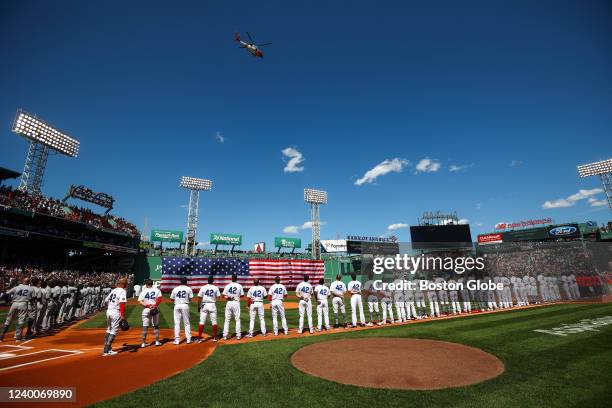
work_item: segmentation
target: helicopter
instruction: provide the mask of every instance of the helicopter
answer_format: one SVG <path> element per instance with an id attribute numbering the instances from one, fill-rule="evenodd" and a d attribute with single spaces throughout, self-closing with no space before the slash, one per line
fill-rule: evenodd
<path id="1" fill-rule="evenodd" d="M 255 44 L 249 32 L 246 32 L 250 42 L 243 41 L 240 37 L 240 33 L 235 33 L 235 41 L 239 43 L 241 48 L 245 48 L 249 51 L 252 56 L 256 57 L 263 58 L 263 54 L 259 48 L 259 47 L 269 45 L 273 43 Z"/>

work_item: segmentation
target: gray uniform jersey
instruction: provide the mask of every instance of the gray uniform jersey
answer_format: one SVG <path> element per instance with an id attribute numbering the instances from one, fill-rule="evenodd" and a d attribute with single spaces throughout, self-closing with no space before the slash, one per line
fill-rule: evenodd
<path id="1" fill-rule="evenodd" d="M 31 286 L 22 284 L 19 285 L 7 291 L 8 294 L 12 295 L 12 304 L 21 303 L 27 303 L 33 296 L 33 291 Z"/>

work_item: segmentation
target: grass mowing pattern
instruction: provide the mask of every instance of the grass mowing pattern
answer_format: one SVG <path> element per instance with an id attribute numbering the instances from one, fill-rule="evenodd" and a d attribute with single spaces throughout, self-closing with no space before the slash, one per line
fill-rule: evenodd
<path id="1" fill-rule="evenodd" d="M 482 315 L 403 326 L 393 326 L 372 330 L 294 339 L 221 346 L 204 362 L 176 376 L 115 399 L 96 405 L 102 407 L 171 407 L 192 406 L 225 407 L 247 406 L 284 407 L 288 406 L 311 407 L 319 406 L 386 407 L 428 406 L 451 407 L 608 407 L 612 391 L 612 326 L 602 326 L 599 332 L 585 332 L 562 337 L 533 332 L 534 329 L 550 328 L 584 319 L 612 315 L 612 305 L 554 305 L 553 306 L 495 314 Z M 379 390 L 339 384 L 306 375 L 294 368 L 289 361 L 291 354 L 307 344 L 334 339 L 383 336 L 424 338 L 456 342 L 480 348 L 497 356 L 505 363 L 506 371 L 500 376 L 486 382 L 466 387 L 434 391 Z M 321 364 L 342 364 L 342 361 L 322 361 Z M 173 364 L 170 358 L 159 364 Z"/>

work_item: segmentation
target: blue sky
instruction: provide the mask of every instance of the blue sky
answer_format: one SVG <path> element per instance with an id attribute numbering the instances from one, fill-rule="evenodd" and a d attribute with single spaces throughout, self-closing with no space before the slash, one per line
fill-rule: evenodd
<path id="1" fill-rule="evenodd" d="M 49 160 L 43 188 L 45 194 L 61 198 L 71 182 L 116 196 L 116 212 L 141 226 L 147 216 L 150 228 L 185 229 L 188 193 L 177 186 L 181 174 L 213 179 L 213 191 L 202 194 L 199 239 L 207 242 L 209 232 L 242 233 L 246 244 L 264 240 L 271 244 L 274 236 L 297 236 L 309 241 L 310 230 L 301 228 L 310 216 L 301 192 L 305 186 L 328 190 L 330 204 L 321 210 L 323 238 L 387 234 L 391 224 L 414 224 L 425 210 L 455 211 L 470 222 L 473 234 L 490 231 L 496 222 L 551 217 L 558 222 L 593 220 L 601 223 L 612 218 L 606 205 L 595 206 L 603 197 L 598 179 L 578 179 L 575 165 L 612 157 L 612 10 L 609 2 L 597 1 L 337 2 L 140 2 L 10 1 L 0 3 L 0 129 L 0 166 L 22 171 L 27 144 L 9 130 L 18 106 L 40 116 L 81 140 L 81 152 L 77 160 L 55 155 Z M 250 31 L 257 42 L 272 42 L 261 61 L 250 56 L 232 41 L 235 31 Z M 290 158 L 281 152 L 290 147 L 302 154 L 301 171 L 284 172 Z M 389 173 L 364 179 L 365 173 L 382 163 Z M 408 228 L 393 231 L 403 242 L 409 239 Z M 282 232 L 289 226 L 299 227 L 294 235 Z"/>

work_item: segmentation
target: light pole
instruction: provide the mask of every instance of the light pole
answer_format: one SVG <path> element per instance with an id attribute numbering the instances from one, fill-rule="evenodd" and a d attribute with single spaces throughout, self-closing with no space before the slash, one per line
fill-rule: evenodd
<path id="1" fill-rule="evenodd" d="M 606 196 L 610 210 L 612 210 L 612 159 L 609 159 L 600 161 L 578 166 L 576 166 L 580 177 L 584 178 L 596 175 L 599 175 L 603 185 L 604 192 Z"/>
<path id="2" fill-rule="evenodd" d="M 312 239 L 311 250 L 313 259 L 319 260 L 321 256 L 320 243 L 320 225 L 319 206 L 327 204 L 327 192 L 324 191 L 306 188 L 304 191 L 304 198 L 305 202 L 309 203 L 311 207 L 311 219 Z"/>
<path id="3" fill-rule="evenodd" d="M 13 122 L 12 132 L 17 134 L 29 141 L 29 146 L 23 171 L 18 189 L 34 196 L 41 194 L 41 188 L 47 161 L 49 153 L 57 153 L 72 157 L 77 157 L 80 144 L 80 142 L 61 131 L 41 120 L 35 116 L 19 109 Z"/>
<path id="4" fill-rule="evenodd" d="M 187 226 L 184 253 L 187 256 L 193 256 L 195 253 L 195 240 L 197 231 L 199 216 L 199 195 L 200 191 L 210 191 L 212 188 L 212 181 L 210 180 L 183 176 L 179 186 L 190 190 L 190 195 L 188 211 Z"/>

